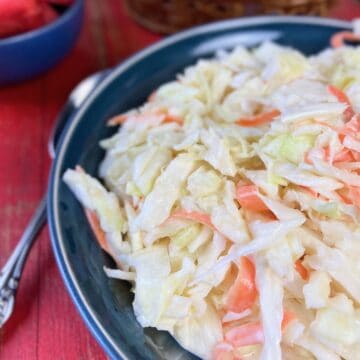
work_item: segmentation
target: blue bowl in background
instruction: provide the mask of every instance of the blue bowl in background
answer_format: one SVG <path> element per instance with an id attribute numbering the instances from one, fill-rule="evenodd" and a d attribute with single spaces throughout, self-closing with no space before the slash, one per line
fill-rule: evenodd
<path id="1" fill-rule="evenodd" d="M 39 74 L 48 70 L 58 63 L 72 48 L 79 34 L 83 20 L 84 4 L 83 0 L 76 0 L 60 17 L 53 22 L 40 28 L 21 34 L 2 39 L 0 39 L 0 85 L 18 82 L 32 78 Z"/>

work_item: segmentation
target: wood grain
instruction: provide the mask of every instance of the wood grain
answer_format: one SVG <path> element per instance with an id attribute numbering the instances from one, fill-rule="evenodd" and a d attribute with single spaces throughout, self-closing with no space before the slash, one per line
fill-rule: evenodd
<path id="1" fill-rule="evenodd" d="M 115 65 L 129 55 L 159 39 L 159 36 L 145 30 L 130 19 L 124 11 L 122 0 L 86 0 L 85 24 L 78 43 L 70 55 L 55 68 L 46 74 L 32 81 L 19 85 L 0 88 L 0 267 L 9 255 L 46 188 L 50 163 L 46 146 L 48 136 L 55 117 L 72 89 L 82 78 L 99 69 Z M 0 332 L 0 360 L 30 360 L 35 359 L 48 360 L 99 360 L 107 358 L 85 326 L 70 299 L 59 275 L 51 249 L 47 229 L 42 233 L 31 254 L 19 289 L 15 311 L 12 318 Z M 357 0 L 346 0 L 339 2 L 334 15 L 349 19 L 360 15 L 360 9 Z"/>
<path id="2" fill-rule="evenodd" d="M 47 152 L 47 140 L 56 115 L 65 101 L 70 91 L 82 78 L 102 68 L 113 66 L 132 53 L 158 39 L 156 35 L 149 34 L 125 16 L 120 1 L 86 0 L 85 24 L 79 40 L 71 54 L 54 69 L 39 78 L 23 84 L 0 88 L 0 266 L 4 262 L 17 242 L 33 211 L 46 188 L 50 161 Z M 85 326 L 69 297 L 61 280 L 52 252 L 46 228 L 30 255 L 18 293 L 15 312 L 10 320 L 0 332 L 0 359 L 9 360 L 35 359 L 70 360 L 91 359 L 98 360 L 107 358 Z"/>

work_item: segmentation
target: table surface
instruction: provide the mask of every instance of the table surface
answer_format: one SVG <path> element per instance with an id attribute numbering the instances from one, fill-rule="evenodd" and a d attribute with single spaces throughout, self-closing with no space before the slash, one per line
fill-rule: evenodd
<path id="1" fill-rule="evenodd" d="M 50 72 L 34 80 L 19 85 L 0 88 L 0 262 L 0 266 L 4 263 L 20 236 L 39 200 L 46 189 L 50 162 L 47 152 L 47 141 L 52 124 L 72 88 L 84 77 L 100 69 L 113 66 L 134 52 L 160 39 L 160 36 L 152 33 L 135 24 L 126 14 L 121 0 L 86 0 L 85 22 L 79 41 L 69 56 Z M 9 360 L 36 359 L 96 360 L 105 359 L 105 355 L 88 330 L 73 305 L 60 277 L 50 245 L 48 232 L 45 228 L 29 256 L 19 290 L 14 314 L 4 328 L 0 330 L 0 359 Z M 343 19 L 350 19 L 360 16 L 360 6 L 358 0 L 344 0 L 339 2 L 330 15 Z"/>

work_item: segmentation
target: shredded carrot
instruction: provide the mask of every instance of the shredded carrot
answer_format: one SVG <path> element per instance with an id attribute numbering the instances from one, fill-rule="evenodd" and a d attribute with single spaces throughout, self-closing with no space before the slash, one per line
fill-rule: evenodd
<path id="1" fill-rule="evenodd" d="M 110 126 L 114 126 L 123 124 L 127 119 L 131 116 L 137 120 L 140 121 L 146 121 L 147 117 L 156 115 L 163 116 L 162 122 L 166 123 L 175 122 L 181 125 L 183 124 L 183 119 L 177 116 L 170 114 L 169 113 L 166 109 L 160 109 L 158 110 L 150 113 L 146 113 L 134 115 L 124 114 L 118 115 L 108 120 L 107 124 Z"/>
<path id="2" fill-rule="evenodd" d="M 263 215 L 262 220 L 264 222 L 269 222 L 278 220 L 276 216 L 275 217 L 274 213 L 269 210 L 268 210 L 261 212 L 262 217 Z"/>
<path id="3" fill-rule="evenodd" d="M 354 150 L 350 150 L 352 156 L 354 160 L 354 161 L 359 162 L 360 160 L 360 152 Z"/>
<path id="4" fill-rule="evenodd" d="M 112 126 L 114 126 L 122 124 L 128 119 L 129 115 L 125 114 L 121 114 L 113 117 L 108 120 L 107 125 Z"/>
<path id="5" fill-rule="evenodd" d="M 279 110 L 275 109 L 262 113 L 261 114 L 250 117 L 245 118 L 241 118 L 236 121 L 237 124 L 242 126 L 245 127 L 249 127 L 258 126 L 269 122 L 281 114 Z"/>
<path id="6" fill-rule="evenodd" d="M 107 243 L 106 236 L 100 225 L 100 223 L 95 211 L 93 211 L 87 208 L 84 209 L 86 216 L 86 217 L 93 232 L 98 242 L 102 249 L 109 253 L 109 248 Z M 83 168 L 79 165 L 78 165 L 74 168 L 77 172 L 85 174 L 85 172 Z"/>
<path id="7" fill-rule="evenodd" d="M 334 163 L 339 162 L 350 162 L 354 160 L 354 158 L 350 150 L 345 148 L 341 150 L 336 154 L 334 156 L 333 161 Z M 327 146 L 323 148 L 324 150 L 324 156 L 323 160 L 329 162 L 330 160 L 330 150 L 329 146 Z"/>
<path id="8" fill-rule="evenodd" d="M 177 116 L 169 114 L 168 112 L 165 116 L 164 123 L 169 123 L 174 122 L 180 125 L 182 125 L 184 121 L 183 120 L 183 119 Z"/>
<path id="9" fill-rule="evenodd" d="M 356 116 L 345 125 L 345 129 L 351 132 L 356 134 L 357 133 L 360 131 L 360 125 L 359 116 Z"/>
<path id="10" fill-rule="evenodd" d="M 341 151 L 337 153 L 334 157 L 334 163 L 339 162 L 352 162 L 354 159 L 353 152 L 347 149 L 342 149 Z"/>
<path id="11" fill-rule="evenodd" d="M 293 312 L 287 310 L 285 311 L 284 312 L 283 317 L 281 325 L 282 330 L 284 331 L 287 326 L 293 321 L 296 320 L 297 317 L 296 316 Z"/>
<path id="12" fill-rule="evenodd" d="M 251 308 L 256 300 L 258 294 L 257 291 L 255 281 L 255 265 L 245 256 L 240 258 L 238 268 L 238 273 L 237 277 L 235 281 L 231 287 L 227 295 L 227 299 L 226 304 L 227 310 L 230 311 L 239 313 Z"/>
<path id="13" fill-rule="evenodd" d="M 350 121 L 348 121 L 344 127 L 340 130 L 344 135 L 347 135 L 355 138 L 356 140 L 358 135 L 358 134 L 360 131 L 360 115 L 358 114 L 357 114 L 353 116 Z"/>
<path id="14" fill-rule="evenodd" d="M 354 156 L 351 150 L 344 148 L 334 155 L 333 160 L 332 158 L 332 163 L 343 162 L 349 162 L 354 161 Z M 328 162 L 330 162 L 331 158 L 330 157 L 330 149 L 328 145 L 323 148 L 319 150 L 323 150 L 322 155 L 322 160 Z M 309 156 L 309 152 L 305 154 L 304 158 L 304 162 L 309 164 L 313 164 L 313 162 L 310 158 Z"/>
<path id="15" fill-rule="evenodd" d="M 337 48 L 343 46 L 345 41 L 360 41 L 360 36 L 352 32 L 348 31 L 344 31 L 336 33 L 332 36 L 330 41 L 331 45 L 333 48 Z"/>
<path id="16" fill-rule="evenodd" d="M 81 167 L 83 166 L 77 165 L 76 164 L 75 170 L 80 173 L 85 174 L 85 172 L 83 168 Z"/>
<path id="17" fill-rule="evenodd" d="M 168 109 L 164 108 L 163 108 L 155 111 L 155 114 L 164 115 L 163 123 L 170 123 L 174 122 L 179 124 L 180 125 L 184 124 L 184 120 L 180 117 L 169 113 Z"/>
<path id="18" fill-rule="evenodd" d="M 325 146 L 325 147 L 317 149 L 318 153 L 319 152 L 318 156 L 323 160 L 325 161 L 329 161 L 330 159 L 330 150 L 329 146 Z M 304 162 L 308 164 L 313 164 L 313 162 L 311 158 L 310 157 L 310 153 L 313 151 L 311 150 L 307 152 L 306 152 L 304 156 Z"/>
<path id="19" fill-rule="evenodd" d="M 215 227 L 212 223 L 209 215 L 199 212 L 193 211 L 189 212 L 185 210 L 181 209 L 176 211 L 172 213 L 168 220 L 174 219 L 178 219 L 193 220 L 207 226 L 213 230 L 216 231 Z"/>
<path id="20" fill-rule="evenodd" d="M 360 132 L 360 116 L 359 114 L 355 114 L 352 119 L 348 122 L 347 122 L 345 126 L 341 128 L 338 128 L 325 122 L 317 120 L 316 123 L 323 126 L 327 127 L 332 130 L 338 133 L 339 137 L 339 139 L 341 142 L 344 140 L 344 136 L 348 136 L 352 137 L 356 140 L 358 140 L 357 137 L 357 133 Z"/>
<path id="21" fill-rule="evenodd" d="M 340 89 L 332 85 L 328 85 L 327 89 L 329 93 L 330 93 L 335 96 L 338 100 L 339 102 L 344 103 L 351 107 L 352 106 L 350 101 L 347 95 Z"/>
<path id="22" fill-rule="evenodd" d="M 157 90 L 154 90 L 149 96 L 147 100 L 149 101 L 147 102 L 152 102 L 154 101 L 156 96 Z"/>
<path id="23" fill-rule="evenodd" d="M 260 322 L 255 322 L 235 327 L 226 332 L 225 337 L 225 341 L 236 347 L 246 346 L 251 345 L 259 344 L 263 343 L 264 339 L 263 327 Z M 290 323 L 292 321 L 296 319 L 296 316 L 292 313 L 284 310 L 284 313 L 281 327 L 283 331 Z"/>
<path id="24" fill-rule="evenodd" d="M 234 360 L 238 359 L 234 356 L 233 352 L 234 350 L 233 346 L 225 342 L 221 342 L 216 345 L 214 349 L 213 348 L 212 360 Z"/>
<path id="25" fill-rule="evenodd" d="M 310 187 L 298 185 L 299 187 L 300 188 L 310 195 L 316 198 L 318 198 L 319 194 L 317 191 Z"/>
<path id="26" fill-rule="evenodd" d="M 109 253 L 109 248 L 107 243 L 106 236 L 100 225 L 99 219 L 98 218 L 95 212 L 85 208 L 85 212 L 87 219 L 94 234 L 98 242 L 102 249 Z"/>
<path id="27" fill-rule="evenodd" d="M 347 204 L 352 204 L 352 202 L 350 198 L 349 197 L 349 189 L 343 188 L 336 191 L 336 192 L 344 203 Z"/>
<path id="28" fill-rule="evenodd" d="M 346 110 L 344 111 L 344 115 L 346 119 L 346 120 L 350 120 L 353 116 L 355 114 L 351 104 L 350 100 L 344 91 L 332 85 L 328 85 L 327 89 L 329 93 L 330 93 L 337 98 L 339 102 L 346 104 L 347 106 Z"/>
<path id="29" fill-rule="evenodd" d="M 312 164 L 313 163 L 309 156 L 309 152 L 306 152 L 304 155 L 304 162 L 308 164 Z"/>
<path id="30" fill-rule="evenodd" d="M 295 261 L 295 269 L 299 274 L 303 280 L 308 280 L 309 276 L 309 273 L 307 269 L 305 268 L 300 259 L 299 259 Z"/>
<path id="31" fill-rule="evenodd" d="M 329 161 L 330 159 L 330 148 L 329 146 L 325 146 L 323 149 L 323 158 L 325 161 Z"/>
<path id="32" fill-rule="evenodd" d="M 259 194 L 258 189 L 255 185 L 248 185 L 238 184 L 236 190 L 236 199 L 243 208 L 257 212 L 269 210 L 268 208 L 258 195 Z"/>
<path id="33" fill-rule="evenodd" d="M 352 204 L 357 205 L 355 206 L 360 207 L 360 187 L 356 186 L 349 186 L 349 200 L 350 200 Z"/>

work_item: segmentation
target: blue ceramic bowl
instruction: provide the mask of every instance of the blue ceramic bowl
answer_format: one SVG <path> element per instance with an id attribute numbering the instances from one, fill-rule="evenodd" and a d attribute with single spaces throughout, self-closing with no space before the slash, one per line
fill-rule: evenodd
<path id="1" fill-rule="evenodd" d="M 151 92 L 161 84 L 171 79 L 186 66 L 193 63 L 200 57 L 210 57 L 219 48 L 231 48 L 239 44 L 253 47 L 266 40 L 272 40 L 284 45 L 289 45 L 307 54 L 313 54 L 327 47 L 332 34 L 338 31 L 351 28 L 349 23 L 328 19 L 292 17 L 258 17 L 221 22 L 195 28 L 170 37 L 138 53 L 114 69 L 89 98 L 67 127 L 62 137 L 58 153 L 52 168 L 50 183 L 48 214 L 52 243 L 58 265 L 68 290 L 87 325 L 109 356 L 114 359 L 196 359 L 184 350 L 167 333 L 149 329 L 144 329 L 136 322 L 131 305 L 132 296 L 126 283 L 106 278 L 103 269 L 104 265 L 112 265 L 111 259 L 99 248 L 87 223 L 80 205 L 60 178 L 65 170 L 80 164 L 91 174 L 96 175 L 98 166 L 104 154 L 97 144 L 99 140 L 110 135 L 112 131 L 105 126 L 105 122 L 110 116 L 141 104 Z"/>
<path id="2" fill-rule="evenodd" d="M 7 84 L 29 79 L 49 69 L 59 62 L 70 50 L 73 46 L 77 38 L 82 24 L 84 7 L 83 0 L 76 0 L 73 5 L 69 8 L 55 21 L 38 29 L 21 34 L 2 39 L 0 39 L 0 85 Z"/>

